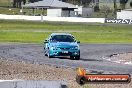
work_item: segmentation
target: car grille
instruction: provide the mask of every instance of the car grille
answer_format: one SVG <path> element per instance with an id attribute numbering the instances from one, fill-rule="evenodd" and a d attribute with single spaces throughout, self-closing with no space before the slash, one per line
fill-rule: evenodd
<path id="1" fill-rule="evenodd" d="M 71 48 L 59 48 L 62 50 L 69 50 Z"/>
<path id="2" fill-rule="evenodd" d="M 73 54 L 71 52 L 67 53 L 63 53 L 62 52 L 58 53 L 58 55 L 63 56 L 69 56 Z"/>

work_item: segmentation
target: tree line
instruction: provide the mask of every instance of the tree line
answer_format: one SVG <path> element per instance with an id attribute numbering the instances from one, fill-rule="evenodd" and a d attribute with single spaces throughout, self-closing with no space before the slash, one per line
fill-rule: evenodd
<path id="1" fill-rule="evenodd" d="M 13 0 L 13 7 L 17 7 L 18 8 L 19 7 L 20 8 L 23 2 L 24 5 L 26 2 L 26 0 Z"/>
<path id="2" fill-rule="evenodd" d="M 58 0 L 61 1 L 66 2 L 74 4 L 81 5 L 86 7 L 90 5 L 89 4 L 93 1 L 96 1 L 94 0 Z M 13 0 L 13 7 L 21 8 L 21 5 L 26 3 L 27 2 L 33 3 L 39 1 L 43 1 L 41 0 Z"/>
<path id="3" fill-rule="evenodd" d="M 24 5 L 25 5 L 27 1 L 28 2 L 33 3 L 34 2 L 41 1 L 43 0 L 13 0 L 13 7 L 16 8 L 21 8 L 22 3 Z"/>
<path id="4" fill-rule="evenodd" d="M 90 3 L 95 3 L 95 7 L 94 5 L 95 9 L 98 9 L 99 11 L 99 0 L 58 0 L 61 1 L 66 2 L 78 5 L 81 5 L 85 7 L 88 7 Z M 23 4 L 27 4 L 25 3 L 28 2 L 33 3 L 39 1 L 43 1 L 41 0 L 13 0 L 13 7 L 21 8 L 22 3 Z M 126 3 L 129 1 L 127 0 L 119 0 L 121 9 L 125 9 Z M 116 12 L 117 7 L 116 2 L 117 4 L 117 0 L 113 0 L 114 5 L 114 9 Z M 132 2 L 131 0 L 130 6 L 132 7 Z"/>
<path id="5" fill-rule="evenodd" d="M 81 5 L 86 7 L 90 5 L 89 4 L 93 1 L 95 0 L 61 0 L 61 1 L 70 3 L 74 4 Z"/>

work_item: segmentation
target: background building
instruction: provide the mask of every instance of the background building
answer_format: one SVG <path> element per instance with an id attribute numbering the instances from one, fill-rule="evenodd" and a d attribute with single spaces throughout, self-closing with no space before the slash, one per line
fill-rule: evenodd
<path id="1" fill-rule="evenodd" d="M 35 9 L 39 9 L 37 8 L 42 9 L 46 9 L 47 11 L 47 16 L 63 17 L 73 17 L 78 16 L 76 11 L 73 10 L 78 8 L 74 5 L 69 3 L 68 3 L 57 0 L 42 0 L 44 1 L 40 1 L 36 2 L 23 5 L 22 4 L 22 8 L 30 8 L 34 10 Z"/>

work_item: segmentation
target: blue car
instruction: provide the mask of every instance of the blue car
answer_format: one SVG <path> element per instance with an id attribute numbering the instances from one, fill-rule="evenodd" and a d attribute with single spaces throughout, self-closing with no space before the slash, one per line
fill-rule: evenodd
<path id="1" fill-rule="evenodd" d="M 80 50 L 79 45 L 80 41 L 76 41 L 73 35 L 72 35 L 68 33 L 53 33 L 45 40 L 44 41 L 44 50 L 45 56 L 48 56 L 50 58 L 57 56 L 70 56 L 71 59 L 74 59 L 79 60 L 80 58 Z"/>

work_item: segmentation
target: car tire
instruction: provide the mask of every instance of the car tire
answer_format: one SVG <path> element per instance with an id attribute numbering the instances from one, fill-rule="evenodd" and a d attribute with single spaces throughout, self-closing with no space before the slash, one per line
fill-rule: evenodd
<path id="1" fill-rule="evenodd" d="M 75 59 L 78 60 L 80 59 L 80 54 L 79 56 L 75 56 Z"/>
<path id="2" fill-rule="evenodd" d="M 79 55 L 77 56 L 75 56 L 75 60 L 79 60 L 80 58 L 80 52 L 79 50 Z"/>
<path id="3" fill-rule="evenodd" d="M 52 58 L 51 57 L 49 53 L 47 54 L 48 58 Z"/>
<path id="4" fill-rule="evenodd" d="M 48 56 L 48 58 L 53 58 L 53 56 Z"/>
<path id="5" fill-rule="evenodd" d="M 52 58 L 54 56 L 50 56 L 50 55 L 49 51 L 47 55 L 49 57 L 47 58 Z"/>
<path id="6" fill-rule="evenodd" d="M 46 53 L 43 55 L 48 56 Z"/>
<path id="7" fill-rule="evenodd" d="M 44 55 L 47 56 L 47 54 L 44 46 Z"/>
<path id="8" fill-rule="evenodd" d="M 73 61 L 74 57 L 75 56 L 70 56 L 70 60 L 71 58 Z"/>
<path id="9" fill-rule="evenodd" d="M 46 52 L 47 51 L 44 51 L 44 55 L 47 56 L 48 56 Z"/>

